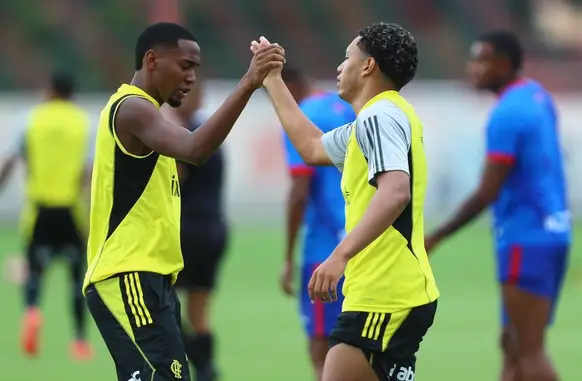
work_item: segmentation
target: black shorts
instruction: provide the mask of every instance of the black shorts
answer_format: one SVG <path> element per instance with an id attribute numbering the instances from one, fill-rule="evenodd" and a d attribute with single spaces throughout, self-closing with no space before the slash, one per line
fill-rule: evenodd
<path id="1" fill-rule="evenodd" d="M 37 207 L 32 211 L 30 233 L 26 250 L 30 266 L 33 270 L 44 267 L 49 260 L 57 253 L 66 254 L 72 262 L 80 264 L 85 262 L 85 248 L 86 244 L 80 229 L 74 218 L 72 208 L 59 208 Z"/>
<path id="2" fill-rule="evenodd" d="M 212 290 L 215 285 L 219 270 L 227 245 L 227 228 L 224 222 L 219 221 L 203 224 L 183 227 L 181 231 L 181 241 L 182 253 L 184 260 L 184 268 L 179 274 L 175 287 L 190 290 Z"/>
<path id="3" fill-rule="evenodd" d="M 420 344 L 428 330 L 432 326 L 437 307 L 437 300 L 429 304 L 393 313 L 341 312 L 336 325 L 330 335 L 330 347 L 343 343 L 359 348 L 363 351 L 380 380 L 396 381 L 403 380 L 414 380 L 416 357 Z"/>
<path id="4" fill-rule="evenodd" d="M 190 381 L 190 375 L 181 332 L 180 302 L 172 285 L 170 277 L 146 272 L 134 272 L 121 274 L 88 286 L 86 293 L 86 300 L 90 311 L 115 363 L 119 381 L 138 380 L 171 381 L 175 380 Z"/>

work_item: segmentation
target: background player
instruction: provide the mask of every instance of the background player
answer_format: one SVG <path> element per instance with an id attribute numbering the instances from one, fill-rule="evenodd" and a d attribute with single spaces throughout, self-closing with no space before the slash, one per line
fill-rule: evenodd
<path id="1" fill-rule="evenodd" d="M 186 307 L 189 326 L 184 330 L 186 352 L 196 371 L 196 381 L 214 381 L 218 377 L 215 360 L 215 338 L 209 316 L 211 299 L 216 283 L 221 262 L 227 247 L 228 230 L 223 205 L 225 161 L 223 149 L 219 148 L 202 166 L 196 166 L 183 162 L 177 162 L 181 186 L 181 243 L 184 260 L 184 267 L 175 285 L 179 289 L 187 291 Z M 193 87 L 181 106 L 177 108 L 163 107 L 162 111 L 171 121 L 193 131 L 205 122 L 206 118 L 201 108 L 203 90 L 199 80 Z"/>
<path id="2" fill-rule="evenodd" d="M 28 273 L 25 288 L 26 311 L 23 322 L 22 345 L 24 352 L 30 355 L 36 355 L 39 349 L 39 336 L 42 320 L 39 304 L 42 278 L 46 267 L 56 254 L 63 254 L 70 266 L 72 283 L 71 292 L 75 339 L 71 347 L 71 353 L 78 361 L 91 358 L 92 351 L 85 337 L 85 320 L 86 310 L 81 292 L 81 287 L 85 266 L 86 235 L 83 210 L 84 192 L 88 171 L 86 163 L 90 136 L 89 120 L 86 112 L 72 102 L 76 84 L 71 76 L 64 74 L 54 74 L 51 78 L 45 100 L 31 111 L 18 144 L 0 172 L 0 189 L 5 183 L 20 157 L 26 163 L 26 204 L 22 217 L 23 238 L 26 243 L 27 267 Z"/>
<path id="3" fill-rule="evenodd" d="M 300 300 L 301 313 L 306 332 L 309 338 L 309 349 L 311 358 L 318 380 L 321 380 L 322 371 L 329 344 L 329 335 L 341 311 L 342 296 L 338 301 L 325 304 L 320 301 L 310 302 L 307 286 L 313 272 L 327 257 L 337 245 L 343 236 L 345 223 L 344 210 L 345 204 L 340 189 L 341 173 L 334 167 L 313 167 L 306 165 L 286 134 L 285 136 L 285 149 L 292 182 L 287 204 L 287 245 L 285 253 L 285 261 L 281 281 L 284 292 L 291 296 L 293 292 L 292 287 L 294 263 L 293 257 L 297 236 L 303 220 L 304 233 L 302 254 Z M 300 70 L 286 63 L 282 72 L 282 77 L 290 92 L 306 116 L 325 133 L 338 126 L 354 121 L 356 117 L 350 105 L 343 101 L 337 94 L 317 92 L 313 89 L 310 79 Z"/>
<path id="4" fill-rule="evenodd" d="M 323 263 L 315 271 L 308 285 L 311 300 L 332 301 L 337 299 L 337 285 L 345 270 L 344 299 L 341 316 L 331 333 L 332 344 L 326 359 L 323 374 L 323 381 L 414 380 L 416 355 L 423 338 L 433 323 L 439 294 L 424 247 L 423 214 L 427 177 L 426 161 L 422 139 L 422 125 L 411 106 L 400 96 L 399 91 L 414 78 L 418 64 L 418 48 L 410 32 L 395 24 L 378 23 L 361 30 L 347 48 L 345 61 L 339 66 L 338 87 L 340 96 L 351 104 L 358 117 L 355 123 L 339 127 L 325 134 L 306 118 L 292 98 L 277 69 L 267 76 L 265 84 L 283 127 L 306 163 L 316 165 L 336 165 L 342 172 L 342 187 L 346 208 L 346 236 Z M 260 44 L 254 41 L 250 46 L 252 51 L 269 42 L 262 38 Z"/>
<path id="5" fill-rule="evenodd" d="M 130 84 L 123 84 L 111 98 L 102 111 L 97 133 L 91 197 L 90 233 L 88 247 L 88 267 L 83 288 L 90 311 L 116 365 L 118 380 L 189 380 L 190 376 L 181 329 L 180 304 L 173 285 L 184 264 L 181 251 L 180 232 L 181 195 L 175 159 L 195 164 L 203 164 L 223 142 L 254 92 L 260 87 L 267 72 L 284 64 L 284 51 L 277 45 L 267 45 L 252 58 L 249 69 L 233 92 L 207 121 L 193 132 L 170 122 L 162 116 L 158 108 L 165 103 L 178 108 L 196 80 L 196 69 L 201 64 L 200 48 L 195 38 L 188 30 L 174 23 L 157 23 L 146 28 L 138 38 L 135 51 L 135 74 Z"/>
<path id="6" fill-rule="evenodd" d="M 492 31 L 482 36 L 473 44 L 468 70 L 475 88 L 492 92 L 498 96 L 498 102 L 491 113 L 487 129 L 487 159 L 479 187 L 462 204 L 457 212 L 427 239 L 427 249 L 431 248 L 470 222 L 491 204 L 494 218 L 494 232 L 497 255 L 497 277 L 501 285 L 503 305 L 503 331 L 501 341 L 504 357 L 502 380 L 538 381 L 553 381 L 558 379 L 545 353 L 544 344 L 546 325 L 552 320 L 567 267 L 571 231 L 561 151 L 559 142 L 556 109 L 551 96 L 539 83 L 521 76 L 523 53 L 520 43 L 515 35 L 506 31 Z"/>

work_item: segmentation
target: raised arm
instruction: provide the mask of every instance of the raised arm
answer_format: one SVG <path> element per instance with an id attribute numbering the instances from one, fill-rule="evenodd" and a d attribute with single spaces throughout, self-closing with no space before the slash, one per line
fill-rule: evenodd
<path id="1" fill-rule="evenodd" d="M 279 71 L 267 77 L 264 84 L 268 92 L 279 119 L 291 141 L 307 165 L 333 165 L 334 163 L 327 153 L 322 142 L 323 132 L 304 115 L 290 93 L 281 76 Z"/>
<path id="2" fill-rule="evenodd" d="M 151 103 L 143 99 L 137 98 L 129 98 L 121 104 L 116 116 L 115 124 L 117 128 L 134 136 L 149 148 L 163 155 L 171 157 L 197 165 L 204 163 L 223 142 L 231 130 L 255 90 L 261 86 L 263 80 L 268 72 L 282 66 L 284 59 L 284 50 L 277 45 L 268 45 L 261 48 L 255 55 L 252 60 L 248 71 L 233 92 L 207 121 L 195 131 L 191 133 L 182 127 L 167 121 Z"/>

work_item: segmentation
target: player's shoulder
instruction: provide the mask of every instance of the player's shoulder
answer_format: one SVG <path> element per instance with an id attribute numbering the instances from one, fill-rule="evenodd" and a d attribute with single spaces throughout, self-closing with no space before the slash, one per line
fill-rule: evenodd
<path id="1" fill-rule="evenodd" d="M 110 115 L 115 115 L 115 123 L 117 127 L 127 126 L 131 126 L 132 129 L 144 127 L 153 124 L 151 123 L 163 117 L 158 107 L 157 107 L 148 99 L 141 97 L 132 97 L 123 98 L 121 103 L 117 104 L 117 106 L 112 105 L 109 111 Z"/>
<path id="2" fill-rule="evenodd" d="M 546 112 L 551 109 L 546 106 L 549 104 L 553 105 L 553 99 L 551 93 L 542 85 L 536 81 L 532 80 L 527 81 L 514 87 L 503 94 L 499 99 L 492 112 L 491 119 L 493 122 L 498 121 L 503 121 L 507 119 L 518 120 L 528 120 L 538 118 L 540 114 Z"/>
<path id="3" fill-rule="evenodd" d="M 375 115 L 404 115 L 404 111 L 395 103 L 387 99 L 380 99 L 376 100 L 361 110 L 358 114 L 358 120 L 365 119 Z"/>
<path id="4" fill-rule="evenodd" d="M 543 102 L 552 101 L 552 95 L 542 84 L 534 80 L 527 80 L 519 84 L 513 86 L 502 94 L 498 100 L 496 109 L 500 111 L 500 112 L 518 109 L 522 111 L 527 111 L 531 109 L 525 105 L 531 105 L 535 107 Z"/>
<path id="5" fill-rule="evenodd" d="M 387 124 L 397 124 L 403 127 L 409 126 L 409 120 L 406 114 L 398 105 L 391 101 L 386 99 L 382 99 L 375 101 L 360 111 L 357 116 L 357 130 L 370 128 L 369 127 L 374 124 L 378 124 L 382 125 Z"/>

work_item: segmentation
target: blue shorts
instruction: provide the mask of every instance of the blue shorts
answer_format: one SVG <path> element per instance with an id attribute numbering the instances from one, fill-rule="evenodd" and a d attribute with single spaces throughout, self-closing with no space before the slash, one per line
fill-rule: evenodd
<path id="1" fill-rule="evenodd" d="M 302 320 L 306 334 L 311 338 L 324 337 L 329 337 L 331 331 L 335 325 L 342 308 L 343 296 L 340 289 L 343 285 L 343 276 L 338 285 L 338 301 L 331 303 L 323 303 L 318 301 L 312 304 L 308 293 L 308 286 L 312 273 L 320 264 L 306 264 L 302 266 L 300 300 L 301 314 Z"/>
<path id="2" fill-rule="evenodd" d="M 527 292 L 549 299 L 553 303 L 548 324 L 553 322 L 556 306 L 567 270 L 569 254 L 569 245 L 540 245 L 536 246 L 528 245 L 510 245 L 499 249 L 497 255 L 497 275 L 499 283 L 514 285 Z M 508 322 L 508 317 L 505 308 L 502 308 L 502 321 L 505 326 Z"/>

